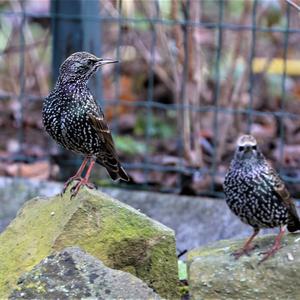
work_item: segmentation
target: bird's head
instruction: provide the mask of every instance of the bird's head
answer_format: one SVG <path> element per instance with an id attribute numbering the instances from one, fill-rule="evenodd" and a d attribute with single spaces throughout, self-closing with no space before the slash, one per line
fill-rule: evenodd
<path id="1" fill-rule="evenodd" d="M 76 52 L 69 56 L 62 64 L 60 68 L 59 76 L 59 80 L 64 83 L 72 81 L 82 81 L 87 82 L 90 77 L 103 65 L 113 63 L 119 62 L 111 59 L 99 58 L 94 55 L 87 52 Z"/>
<path id="2" fill-rule="evenodd" d="M 242 160 L 248 160 L 260 158 L 261 154 L 261 153 L 258 147 L 256 139 L 251 135 L 242 135 L 237 141 L 236 149 L 235 154 L 235 159 Z"/>

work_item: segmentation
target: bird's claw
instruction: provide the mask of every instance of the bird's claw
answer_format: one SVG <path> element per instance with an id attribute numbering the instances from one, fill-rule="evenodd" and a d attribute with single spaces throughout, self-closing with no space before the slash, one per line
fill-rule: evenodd
<path id="1" fill-rule="evenodd" d="M 265 261 L 270 257 L 274 255 L 281 247 L 282 246 L 273 246 L 270 250 L 261 252 L 260 251 L 259 255 L 264 255 L 264 257 L 259 261 L 258 265 L 259 265 Z"/>
<path id="2" fill-rule="evenodd" d="M 250 256 L 250 252 L 254 250 L 256 247 L 257 249 L 257 245 L 252 245 L 246 248 L 243 248 L 237 251 L 232 253 L 231 255 L 234 256 L 234 257 L 237 261 L 241 256 L 245 255 Z"/>
<path id="3" fill-rule="evenodd" d="M 71 191 L 71 199 L 76 196 L 79 190 L 82 186 L 85 186 L 91 189 L 95 189 L 95 185 L 87 181 L 86 179 L 82 178 L 71 188 L 70 193 Z"/>
<path id="4" fill-rule="evenodd" d="M 241 250 L 239 251 L 234 252 L 230 255 L 234 256 L 234 257 L 237 261 L 241 256 L 245 255 L 250 256 L 250 255 L 249 251 Z"/>
<path id="5" fill-rule="evenodd" d="M 63 195 L 66 191 L 70 184 L 75 180 L 79 180 L 80 181 L 84 179 L 82 177 L 74 176 L 70 178 L 69 178 L 64 185 L 63 189 L 61 193 L 61 196 L 63 196 Z"/>

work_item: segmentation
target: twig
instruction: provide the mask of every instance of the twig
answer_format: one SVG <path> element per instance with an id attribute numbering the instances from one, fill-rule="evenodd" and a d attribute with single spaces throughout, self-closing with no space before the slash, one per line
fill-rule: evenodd
<path id="1" fill-rule="evenodd" d="M 240 41 L 244 39 L 245 32 L 239 31 L 237 35 L 233 49 L 233 56 L 231 65 L 227 73 L 227 76 L 225 88 L 223 92 L 223 105 L 228 107 L 232 107 L 235 103 L 232 103 L 234 82 L 233 78 L 236 67 L 237 62 L 241 51 L 241 47 L 242 43 Z M 223 126 L 219 126 L 220 130 L 219 138 L 217 137 L 219 141 L 217 151 L 217 162 L 219 162 L 224 152 L 225 148 L 225 143 L 228 136 L 228 131 L 230 127 L 232 120 L 232 116 L 226 115 L 220 116 L 220 123 Z M 246 24 L 248 18 L 250 7 L 250 2 L 246 1 L 245 4 L 244 9 L 241 15 L 239 20 L 239 24 Z"/>
<path id="2" fill-rule="evenodd" d="M 300 11 L 300 6 L 295 3 L 294 2 L 290 0 L 286 0 L 286 2 L 295 8 L 299 11 Z"/>
<path id="3" fill-rule="evenodd" d="M 46 34 L 42 39 L 27 44 L 24 49 L 25 51 L 29 51 L 34 48 L 41 45 L 45 44 L 45 42 L 49 39 L 50 33 L 48 30 Z M 18 45 L 13 45 L 9 47 L 6 47 L 1 53 L 0 51 L 0 56 L 5 55 L 9 53 L 11 54 L 14 53 L 18 53 L 20 50 L 20 46 Z"/>
<path id="4" fill-rule="evenodd" d="M 247 65 L 235 88 L 233 88 L 233 75 L 236 65 L 236 61 L 240 54 L 240 46 L 238 45 L 243 38 L 242 33 L 239 33 L 237 40 L 236 38 L 234 61 L 233 59 L 232 65 L 230 69 L 231 74 L 226 81 L 227 89 L 226 94 L 224 91 L 225 97 L 225 101 L 227 98 L 227 102 L 226 106 L 233 109 L 237 105 L 244 87 L 247 76 L 249 74 L 249 70 L 253 66 Z M 228 136 L 229 129 L 231 128 L 232 121 L 232 117 L 229 115 L 224 115 L 221 120 L 222 127 L 220 126 L 222 133 L 220 134 L 218 151 L 217 154 L 217 161 L 220 161 L 223 154 L 225 150 L 225 143 Z M 247 21 L 247 15 L 249 15 L 249 10 L 250 8 L 249 3 L 251 2 L 245 1 L 245 8 L 240 19 L 239 23 L 244 25 Z M 264 8 L 258 13 L 257 22 L 259 24 L 267 8 Z M 242 57 L 247 57 L 249 52 L 248 47 L 243 53 Z M 268 58 L 271 59 L 271 54 Z"/>
<path id="5" fill-rule="evenodd" d="M 201 59 L 201 46 L 197 39 L 197 33 L 198 27 L 194 26 L 188 31 L 189 37 L 189 83 L 187 87 L 188 92 L 187 95 L 192 106 L 196 107 L 200 105 L 200 95 L 201 89 L 203 85 L 203 63 Z M 191 117 L 192 125 L 190 124 L 192 132 L 192 137 L 194 150 L 195 154 L 192 158 L 193 165 L 199 166 L 199 167 L 203 166 L 203 156 L 199 141 L 199 135 L 201 131 L 201 126 L 199 113 L 196 113 L 194 110 L 189 111 Z M 196 22 L 200 20 L 200 8 L 201 2 L 191 1 L 189 9 L 190 9 L 190 17 L 192 22 Z"/>

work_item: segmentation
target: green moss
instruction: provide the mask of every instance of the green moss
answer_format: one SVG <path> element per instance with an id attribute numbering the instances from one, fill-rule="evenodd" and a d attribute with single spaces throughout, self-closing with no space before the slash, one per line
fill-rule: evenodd
<path id="1" fill-rule="evenodd" d="M 180 286 L 179 287 L 179 295 L 180 293 L 181 297 L 185 297 L 187 298 L 189 293 L 189 289 L 188 286 L 182 286 L 184 285 Z"/>
<path id="2" fill-rule="evenodd" d="M 70 214 L 65 212 L 64 199 L 57 198 L 56 201 L 46 201 L 36 198 L 25 204 L 19 213 L 17 217 L 0 236 L 0 270 L 0 295 L 14 287 L 15 282 L 21 273 L 29 270 L 48 254 L 51 250 L 53 240 L 56 234 L 63 225 L 67 222 L 70 215 L 76 206 L 76 201 L 68 205 Z M 35 226 L 39 224 L 42 226 Z"/>
<path id="3" fill-rule="evenodd" d="M 39 281 L 37 282 L 30 282 L 23 287 L 23 289 L 27 290 L 30 291 L 28 290 L 36 291 L 36 290 L 40 292 L 41 293 L 45 293 L 46 291 L 45 286 Z"/>
<path id="4" fill-rule="evenodd" d="M 16 281 L 22 273 L 30 270 L 45 257 L 55 250 L 61 250 L 69 246 L 78 246 L 92 255 L 102 260 L 107 266 L 130 272 L 142 279 L 164 297 L 171 298 L 176 297 L 177 265 L 174 232 L 166 227 L 146 217 L 132 208 L 102 193 L 85 189 L 82 189 L 76 198 L 71 199 L 67 192 L 63 197 L 57 196 L 46 201 L 38 198 L 31 200 L 22 208 L 17 217 L 0 236 L 0 297 L 6 297 L 10 291 L 16 287 Z"/>

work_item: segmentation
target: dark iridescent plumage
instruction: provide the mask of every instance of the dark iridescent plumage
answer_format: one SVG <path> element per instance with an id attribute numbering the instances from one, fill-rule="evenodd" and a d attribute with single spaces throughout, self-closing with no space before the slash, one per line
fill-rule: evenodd
<path id="1" fill-rule="evenodd" d="M 240 137 L 237 143 L 237 148 L 229 169 L 225 177 L 224 188 L 227 203 L 231 210 L 245 223 L 251 225 L 254 229 L 254 233 L 246 243 L 242 249 L 235 254 L 238 257 L 250 250 L 250 243 L 261 228 L 270 228 L 287 226 L 288 230 L 292 232 L 300 229 L 300 221 L 294 204 L 284 184 L 275 171 L 268 163 L 258 147 L 255 138 L 249 135 L 245 135 Z M 280 242 L 280 238 L 284 231 L 282 229 L 280 235 L 276 241 L 274 247 L 267 254 L 263 260 L 267 259 L 271 255 L 279 248 Z"/>
<path id="2" fill-rule="evenodd" d="M 87 85 L 89 78 L 103 65 L 117 62 L 109 59 L 102 59 L 86 52 L 78 52 L 73 54 L 64 61 L 60 68 L 60 72 L 59 77 L 54 88 L 44 101 L 42 114 L 44 127 L 51 137 L 61 145 L 67 149 L 84 155 L 85 159 L 81 167 L 76 174 L 67 184 L 73 179 L 80 179 L 79 184 L 76 188 L 75 195 L 81 185 L 88 185 L 88 178 L 92 167 L 95 161 L 106 168 L 112 179 L 119 179 L 128 180 L 128 176 L 119 161 L 114 145 L 110 131 L 104 119 L 103 113 L 93 97 Z M 80 177 L 88 161 L 91 164 L 84 179 Z"/>

